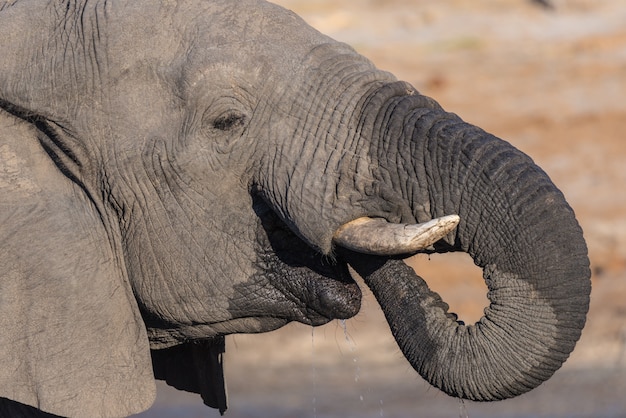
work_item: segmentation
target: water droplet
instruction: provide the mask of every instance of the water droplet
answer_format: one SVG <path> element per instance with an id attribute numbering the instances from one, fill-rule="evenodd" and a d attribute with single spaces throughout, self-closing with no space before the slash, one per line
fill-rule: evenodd
<path id="1" fill-rule="evenodd" d="M 459 398 L 459 418 L 469 418 L 467 409 L 464 400 Z"/>
<path id="2" fill-rule="evenodd" d="M 347 324 L 345 320 L 341 320 L 340 323 L 343 330 L 345 339 L 350 349 L 350 352 L 354 354 L 352 361 L 355 367 L 355 372 L 354 381 L 357 385 L 359 384 L 360 376 L 361 369 L 360 368 L 358 356 L 355 354 L 357 348 L 355 343 L 353 339 L 351 338 L 347 329 Z M 362 403 L 364 398 L 363 394 L 360 394 L 359 398 Z"/>
<path id="3" fill-rule="evenodd" d="M 311 356 L 312 360 L 311 362 L 312 384 L 313 395 L 312 400 L 312 407 L 313 417 L 315 418 L 317 417 L 316 412 L 316 406 L 317 398 L 316 400 L 317 388 L 317 378 L 316 359 L 315 352 L 314 327 L 311 327 Z"/>

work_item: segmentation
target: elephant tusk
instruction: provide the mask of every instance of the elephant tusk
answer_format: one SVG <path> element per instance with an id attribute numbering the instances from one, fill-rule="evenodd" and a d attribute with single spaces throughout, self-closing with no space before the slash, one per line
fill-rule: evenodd
<path id="1" fill-rule="evenodd" d="M 398 224 L 390 223 L 381 218 L 374 218 L 364 217 L 356 219 L 341 226 L 335 233 L 333 239 L 336 244 L 354 251 L 366 254 L 384 256 L 389 256 L 414 253 L 426 249 L 442 238 L 456 227 L 460 220 L 459 215 L 450 215 L 434 219 L 425 223 L 417 224 Z"/>

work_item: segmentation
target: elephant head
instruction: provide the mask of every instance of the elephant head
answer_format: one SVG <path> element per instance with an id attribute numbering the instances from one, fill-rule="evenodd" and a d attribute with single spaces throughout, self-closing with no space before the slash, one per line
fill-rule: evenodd
<path id="1" fill-rule="evenodd" d="M 389 73 L 380 71 L 349 47 L 318 33 L 289 11 L 261 1 L 62 1 L 0 0 L 0 356 L 0 394 L 5 408 L 36 408 L 62 416 L 123 416 L 149 408 L 155 395 L 154 376 L 180 388 L 201 393 L 206 403 L 225 410 L 221 360 L 225 334 L 268 332 L 294 320 L 314 326 L 358 313 L 361 293 L 348 272 L 348 263 L 360 273 L 381 304 L 395 338 L 408 360 L 429 382 L 453 396 L 477 400 L 503 399 L 528 391 L 550 377 L 571 353 L 584 325 L 590 295 L 589 262 L 581 230 L 562 194 L 532 160 L 509 144 L 461 120 Z M 483 270 L 491 302 L 481 320 L 471 326 L 458 322 L 438 296 L 398 259 L 415 251 L 466 251 Z M 378 238 L 415 228 L 418 237 L 399 247 Z"/>

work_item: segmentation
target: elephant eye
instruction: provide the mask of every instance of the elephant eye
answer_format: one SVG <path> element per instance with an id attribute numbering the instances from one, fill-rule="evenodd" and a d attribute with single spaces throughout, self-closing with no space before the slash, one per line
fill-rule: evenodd
<path id="1" fill-rule="evenodd" d="M 213 122 L 213 128 L 223 131 L 228 131 L 234 128 L 242 126 L 245 124 L 246 119 L 245 115 L 237 112 L 232 112 L 220 116 L 216 118 Z"/>

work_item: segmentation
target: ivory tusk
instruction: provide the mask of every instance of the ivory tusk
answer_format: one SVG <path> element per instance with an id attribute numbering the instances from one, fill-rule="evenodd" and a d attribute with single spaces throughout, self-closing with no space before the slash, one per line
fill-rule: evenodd
<path id="1" fill-rule="evenodd" d="M 388 256 L 414 253 L 427 248 L 442 238 L 456 227 L 460 220 L 459 215 L 449 215 L 420 224 L 398 224 L 390 223 L 381 218 L 362 217 L 342 225 L 335 233 L 333 239 L 336 244 L 354 251 L 366 254 Z"/>

